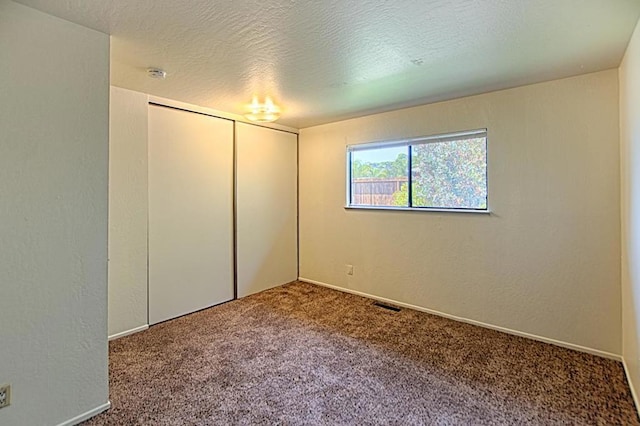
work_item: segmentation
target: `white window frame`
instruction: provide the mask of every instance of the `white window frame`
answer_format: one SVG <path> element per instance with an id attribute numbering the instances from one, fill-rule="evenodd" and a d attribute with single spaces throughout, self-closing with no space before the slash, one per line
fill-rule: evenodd
<path id="1" fill-rule="evenodd" d="M 489 141 L 487 129 L 480 129 L 404 139 L 396 140 L 370 142 L 346 145 L 346 200 L 345 209 L 371 210 L 410 211 L 419 212 L 445 212 L 490 214 L 489 203 L 489 181 L 488 176 L 489 160 Z M 486 148 L 486 162 L 485 177 L 487 193 L 487 197 L 486 208 L 482 209 L 464 208 L 444 208 L 404 206 L 388 206 L 366 205 L 351 204 L 352 177 L 351 175 L 352 153 L 363 150 L 369 150 L 379 148 L 386 148 L 408 146 L 457 140 L 464 139 L 479 138 L 484 136 Z M 408 172 L 409 186 L 411 189 L 411 151 L 409 151 L 409 159 Z M 410 192 L 409 199 L 411 198 Z"/>

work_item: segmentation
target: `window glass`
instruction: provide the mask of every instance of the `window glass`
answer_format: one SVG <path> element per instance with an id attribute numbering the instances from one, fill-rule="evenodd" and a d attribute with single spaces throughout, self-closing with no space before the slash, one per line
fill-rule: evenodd
<path id="1" fill-rule="evenodd" d="M 406 195 L 406 190 L 408 178 L 408 146 L 361 150 L 351 153 L 351 204 L 356 205 L 385 206 L 408 206 L 408 201 Z M 401 195 L 404 189 L 405 197 Z"/>
<path id="2" fill-rule="evenodd" d="M 411 172 L 412 186 L 412 207 L 419 207 L 474 209 L 487 209 L 486 154 L 486 138 L 474 138 L 461 140 L 421 144 L 412 146 L 412 168 Z"/>
<path id="3" fill-rule="evenodd" d="M 348 147 L 349 192 L 348 201 L 349 206 L 359 207 L 378 206 L 423 209 L 487 210 L 487 145 L 486 130 L 481 130 L 417 138 L 404 141 L 379 142 L 368 144 L 352 145 Z"/>

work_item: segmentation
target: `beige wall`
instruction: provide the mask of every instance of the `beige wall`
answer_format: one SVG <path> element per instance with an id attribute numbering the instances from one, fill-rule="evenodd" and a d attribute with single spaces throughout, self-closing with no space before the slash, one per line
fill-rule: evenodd
<path id="1" fill-rule="evenodd" d="M 56 425 L 107 408 L 108 391 L 107 354 L 107 210 L 109 63 L 109 37 L 105 35 L 11 2 L 2 1 L 0 5 L 0 332 L 0 382 L 12 384 L 12 405 L 0 411 L 0 425 Z"/>
<path id="2" fill-rule="evenodd" d="M 389 299 L 591 350 L 597 353 L 617 354 L 621 353 L 619 143 L 617 70 L 602 72 L 303 129 L 300 134 L 300 277 Z M 345 210 L 345 146 L 349 144 L 482 128 L 488 129 L 490 215 L 465 213 L 404 212 Z M 355 265 L 352 278 L 345 274 L 345 264 Z"/>
<path id="3" fill-rule="evenodd" d="M 148 161 L 147 150 L 148 128 L 148 95 L 115 87 L 111 87 L 110 110 L 109 177 L 109 229 L 108 326 L 109 336 L 115 337 L 132 331 L 146 328 L 148 323 L 147 300 L 147 228 L 148 206 Z"/>
<path id="4" fill-rule="evenodd" d="M 640 77 L 640 24 L 636 28 L 619 70 L 620 88 L 621 170 L 622 218 L 622 312 L 623 356 L 634 397 L 637 395 L 636 386 L 640 385 Z"/>

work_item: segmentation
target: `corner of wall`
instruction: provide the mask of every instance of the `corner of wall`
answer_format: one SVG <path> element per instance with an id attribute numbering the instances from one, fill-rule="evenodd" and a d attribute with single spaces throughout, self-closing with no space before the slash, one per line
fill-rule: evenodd
<path id="1" fill-rule="evenodd" d="M 147 154 L 148 126 L 148 95 L 133 91 L 112 86 L 110 92 L 109 191 L 109 246 L 108 305 L 108 333 L 110 339 L 121 337 L 144 329 L 148 326 L 148 275 L 147 266 L 148 250 L 147 243 L 148 231 L 148 158 Z"/>
<path id="2" fill-rule="evenodd" d="M 621 188 L 621 276 L 622 298 L 622 319 L 621 323 L 623 340 L 622 345 L 623 362 L 628 381 L 636 404 L 636 409 L 640 407 L 637 396 L 639 391 L 636 387 L 640 382 L 640 118 L 640 82 L 637 77 L 640 73 L 640 23 L 635 29 L 619 69 L 619 85 Z"/>

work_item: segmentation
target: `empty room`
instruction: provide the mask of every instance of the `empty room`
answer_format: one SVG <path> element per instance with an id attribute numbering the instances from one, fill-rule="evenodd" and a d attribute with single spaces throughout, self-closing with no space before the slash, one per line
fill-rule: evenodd
<path id="1" fill-rule="evenodd" d="M 638 424 L 640 379 L 640 0 L 409 0 L 405 1 L 199 0 L 0 0 L 0 425 L 224 425 L 228 424 L 351 425 Z"/>

